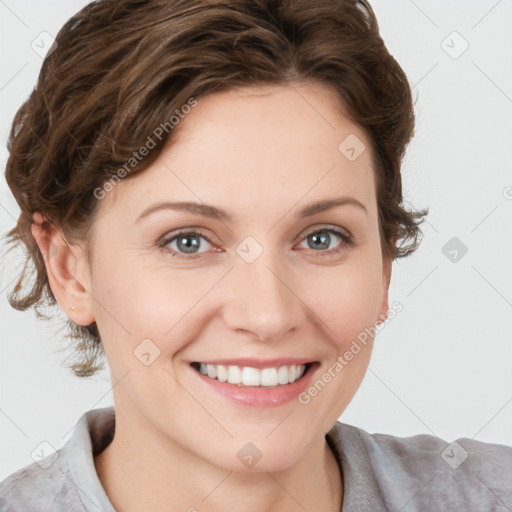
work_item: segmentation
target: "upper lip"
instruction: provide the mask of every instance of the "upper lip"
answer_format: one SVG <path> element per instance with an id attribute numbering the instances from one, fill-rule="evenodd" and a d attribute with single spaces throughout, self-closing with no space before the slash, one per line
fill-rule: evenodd
<path id="1" fill-rule="evenodd" d="M 282 366 L 303 365 L 314 362 L 314 360 L 305 358 L 282 358 L 268 359 L 246 358 L 242 358 L 238 359 L 226 359 L 204 360 L 194 361 L 195 363 L 199 363 L 215 365 L 233 366 L 250 367 L 262 369 L 265 368 L 278 368 Z"/>

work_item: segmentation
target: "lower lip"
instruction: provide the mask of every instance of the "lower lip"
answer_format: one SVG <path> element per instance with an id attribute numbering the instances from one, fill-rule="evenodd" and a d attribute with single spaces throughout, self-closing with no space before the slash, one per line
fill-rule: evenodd
<path id="1" fill-rule="evenodd" d="M 318 363 L 313 363 L 305 374 L 298 380 L 290 384 L 282 385 L 274 387 L 256 386 L 240 386 L 226 382 L 220 382 L 219 380 L 211 378 L 202 374 L 195 369 L 191 368 L 194 373 L 206 384 L 213 390 L 234 402 L 238 404 L 265 408 L 279 406 L 297 398 L 299 394 L 305 390 L 309 385 L 318 367 Z"/>

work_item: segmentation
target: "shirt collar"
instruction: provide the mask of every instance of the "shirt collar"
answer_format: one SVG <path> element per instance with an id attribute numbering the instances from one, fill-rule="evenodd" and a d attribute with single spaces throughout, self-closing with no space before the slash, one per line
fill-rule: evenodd
<path id="1" fill-rule="evenodd" d="M 72 436 L 66 445 L 66 457 L 73 479 L 87 512 L 116 512 L 106 493 L 97 474 L 93 457 L 104 449 L 113 439 L 115 424 L 115 416 L 114 407 L 89 410 L 79 420 Z M 343 512 L 385 510 L 385 504 L 376 484 L 376 478 L 372 468 L 372 462 L 365 444 L 361 439 L 357 428 L 337 421 L 325 437 L 338 463 L 343 480 Z"/>
<path id="2" fill-rule="evenodd" d="M 361 438 L 359 428 L 337 421 L 326 435 L 326 439 L 338 462 L 343 480 L 343 495 L 342 512 L 349 512 L 373 512 L 379 510 L 388 510 L 380 492 L 373 469 L 373 464 L 365 444 Z"/>
<path id="3" fill-rule="evenodd" d="M 113 437 L 115 422 L 114 407 L 94 409 L 87 412 L 81 416 L 70 439 L 65 447 L 65 456 L 75 485 L 87 512 L 116 512 L 107 496 L 96 471 L 93 457 L 100 452 L 109 444 Z"/>

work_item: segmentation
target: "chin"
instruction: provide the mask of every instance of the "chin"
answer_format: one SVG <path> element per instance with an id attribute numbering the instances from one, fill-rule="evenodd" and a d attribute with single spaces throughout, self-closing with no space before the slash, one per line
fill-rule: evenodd
<path id="1" fill-rule="evenodd" d="M 219 453 L 210 458 L 210 462 L 222 467 L 227 470 L 242 474 L 252 473 L 273 472 L 284 471 L 296 465 L 306 454 L 300 447 L 304 448 L 304 444 L 300 442 L 299 447 L 287 445 L 283 442 L 274 443 L 257 442 L 241 442 L 237 439 Z"/>

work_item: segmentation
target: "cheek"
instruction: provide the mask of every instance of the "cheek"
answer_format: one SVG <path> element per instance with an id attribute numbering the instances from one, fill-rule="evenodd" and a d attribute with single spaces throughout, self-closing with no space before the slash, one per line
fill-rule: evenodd
<path id="1" fill-rule="evenodd" d="M 373 265 L 362 264 L 354 265 L 340 266 L 333 272 L 317 275 L 314 280 L 315 286 L 310 288 L 309 299 L 306 303 L 311 304 L 314 311 L 322 321 L 324 326 L 326 335 L 336 347 L 339 352 L 345 351 L 357 337 L 376 322 L 382 302 L 383 295 L 381 271 L 377 262 Z"/>
<path id="2" fill-rule="evenodd" d="M 314 311 L 322 321 L 318 324 L 323 330 L 324 338 L 329 347 L 322 367 L 310 386 L 299 397 L 299 402 L 307 412 L 309 407 L 314 408 L 316 416 L 324 421 L 322 428 L 328 428 L 344 411 L 354 396 L 362 381 L 367 370 L 371 355 L 375 331 L 371 329 L 377 318 L 382 300 L 382 279 L 378 259 L 373 262 L 360 260 L 357 264 L 348 264 L 337 268 L 335 272 L 315 280 L 315 294 L 311 293 L 309 299 L 314 306 Z"/>
<path id="3" fill-rule="evenodd" d="M 129 366 L 133 365 L 133 352 L 144 340 L 149 339 L 154 343 L 162 355 L 171 355 L 178 351 L 192 334 L 191 318 L 197 320 L 197 307 L 201 300 L 222 276 L 224 270 L 212 271 L 194 269 L 171 272 L 167 269 L 154 266 L 146 268 L 126 257 L 122 259 L 113 258 L 99 266 L 92 283 L 96 321 L 104 343 L 106 352 L 115 352 L 114 360 Z"/>

